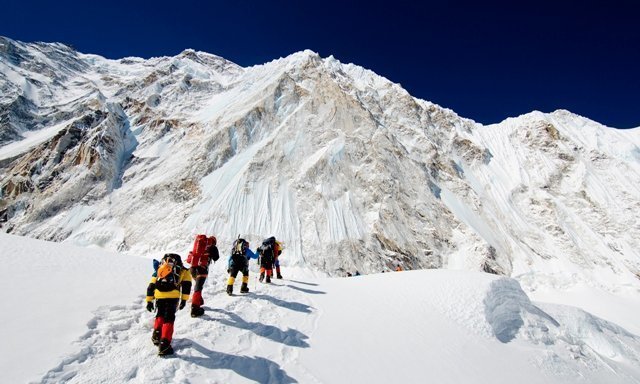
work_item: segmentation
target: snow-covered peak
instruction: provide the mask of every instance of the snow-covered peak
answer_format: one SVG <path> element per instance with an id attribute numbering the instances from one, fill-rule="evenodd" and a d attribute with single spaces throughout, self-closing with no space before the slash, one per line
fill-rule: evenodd
<path id="1" fill-rule="evenodd" d="M 41 49 L 15 42 L 24 52 L 23 66 L 3 63 L 0 86 L 14 96 L 2 98 L 2 127 L 0 152 L 3 230 L 18 234 L 145 255 L 168 249 L 185 253 L 195 233 L 215 233 L 222 244 L 230 244 L 240 233 L 254 244 L 273 234 L 287 243 L 287 265 L 305 266 L 336 275 L 354 269 L 369 273 L 392 269 L 398 264 L 410 269 L 441 268 L 480 270 L 524 278 L 541 275 L 558 285 L 570 280 L 564 271 L 612 290 L 624 283 L 635 287 L 640 269 L 640 232 L 631 214 L 639 208 L 638 130 L 618 131 L 562 110 L 549 114 L 534 112 L 490 126 L 479 125 L 431 102 L 416 99 L 399 85 L 357 65 L 343 63 L 307 50 L 265 64 L 244 68 L 211 54 L 188 49 L 173 57 L 113 59 L 64 51 L 64 59 L 52 56 L 40 63 Z M 36 72 L 54 74 L 62 67 L 74 76 L 37 78 Z M 43 71 L 27 70 L 32 65 L 42 65 Z M 535 277 L 524 286 L 535 286 Z"/>
<path id="2" fill-rule="evenodd" d="M 318 63 L 322 60 L 318 54 L 312 50 L 306 49 L 306 50 L 295 52 L 287 56 L 278 58 L 264 64 L 267 65 L 276 65 L 283 64 L 287 65 L 291 67 L 308 64 L 313 62 Z"/>
<path id="3" fill-rule="evenodd" d="M 319 61 L 321 58 L 318 53 L 309 49 L 304 49 L 306 50 L 296 52 L 288 56 L 287 57 L 286 59 L 290 61 L 297 62 Z"/>
<path id="4" fill-rule="evenodd" d="M 9 381 L 174 381 L 189 374 L 190 381 L 247 382 L 368 382 L 415 381 L 426 376 L 437 382 L 635 382 L 640 378 L 637 317 L 640 292 L 640 230 L 636 214 L 640 209 L 640 130 L 616 130 L 562 109 L 549 114 L 536 111 L 485 127 L 428 101 L 415 99 L 403 87 L 361 67 L 305 51 L 247 69 L 214 55 L 188 49 L 173 57 L 109 59 L 77 52 L 59 44 L 26 44 L 0 37 L 0 225 L 4 232 L 64 243 L 56 246 L 4 234 L 0 240 L 0 258 L 9 271 L 9 287 L 25 286 L 21 295 L 5 295 L 2 308 L 22 308 L 25 296 L 32 301 L 0 330 L 1 369 Z M 178 314 L 175 346 L 181 359 L 156 361 L 149 340 L 151 315 L 142 315 L 141 294 L 130 291 L 134 280 L 148 278 L 152 265 L 101 252 L 116 251 L 132 256 L 157 257 L 168 251 L 186 255 L 197 233 L 215 234 L 223 260 L 211 267 L 204 297 L 214 303 L 203 320 Z M 226 278 L 224 257 L 239 234 L 256 248 L 264 238 L 274 235 L 285 245 L 280 260 L 286 281 L 270 286 L 252 284 L 252 296 L 220 298 Z M 59 281 L 45 293 L 39 284 L 23 285 L 23 281 Z M 28 357 L 32 363 L 27 373 L 10 370 Z M 356 270 L 369 276 L 331 279 Z M 63 309 L 64 325 L 50 313 Z M 398 266 L 413 272 L 389 273 Z M 67 292 L 84 293 L 69 300 Z"/>
<path id="5" fill-rule="evenodd" d="M 640 144 L 640 130 L 636 129 L 619 130 L 610 128 L 583 116 L 561 109 L 550 113 L 535 111 L 513 118 L 509 118 L 501 123 L 490 126 L 496 129 L 504 129 L 517 130 L 525 126 L 533 130 L 544 130 L 553 138 L 566 142 L 571 141 L 582 149 L 588 151 L 593 151 L 610 155 L 632 162 L 639 158 Z"/>

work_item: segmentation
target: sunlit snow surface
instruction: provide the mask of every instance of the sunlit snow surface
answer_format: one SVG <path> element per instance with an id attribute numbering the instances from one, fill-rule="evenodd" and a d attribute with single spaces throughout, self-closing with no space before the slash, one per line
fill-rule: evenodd
<path id="1" fill-rule="evenodd" d="M 299 268 L 283 268 L 284 279 L 268 285 L 257 282 L 253 263 L 249 294 L 229 297 L 224 292 L 225 264 L 222 260 L 214 265 L 204 290 L 207 314 L 194 320 L 186 309 L 178 313 L 174 337 L 175 357 L 160 358 L 150 339 L 153 316 L 144 309 L 145 288 L 153 268 L 149 260 L 2 234 L 0 238 L 0 253 L 9 295 L 3 295 L 0 304 L 7 310 L 0 332 L 0 365 L 4 382 L 85 383 L 217 382 L 222 383 L 388 383 L 392 382 L 485 383 L 640 383 L 640 335 L 618 325 L 635 317 L 640 307 L 637 296 L 608 314 L 607 320 L 576 307 L 529 300 L 516 280 L 478 272 L 435 270 L 385 273 L 347 278 L 327 278 Z M 570 298 L 577 303 L 588 300 L 593 305 L 608 306 L 607 298 L 573 292 Z"/>

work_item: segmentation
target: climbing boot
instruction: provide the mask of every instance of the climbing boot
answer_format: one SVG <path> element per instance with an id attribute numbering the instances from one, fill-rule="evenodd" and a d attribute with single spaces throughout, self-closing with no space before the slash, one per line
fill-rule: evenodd
<path id="1" fill-rule="evenodd" d="M 159 356 L 171 355 L 175 352 L 174 351 L 170 343 L 167 339 L 161 339 L 160 341 L 158 353 Z"/>
<path id="2" fill-rule="evenodd" d="M 205 311 L 202 307 L 196 306 L 192 306 L 191 311 L 191 317 L 197 317 L 202 316 L 205 312 Z"/>
<path id="3" fill-rule="evenodd" d="M 160 340 L 161 330 L 159 329 L 154 329 L 152 334 L 152 338 L 151 339 L 154 345 L 158 346 L 160 344 Z"/>

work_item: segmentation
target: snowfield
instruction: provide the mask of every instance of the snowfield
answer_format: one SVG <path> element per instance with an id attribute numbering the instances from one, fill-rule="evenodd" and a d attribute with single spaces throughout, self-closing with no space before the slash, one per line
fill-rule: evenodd
<path id="1" fill-rule="evenodd" d="M 153 315 L 144 310 L 145 289 L 152 271 L 151 260 L 8 235 L 0 233 L 0 257 L 11 294 L 3 296 L 1 306 L 7 308 L 0 331 L 0 365 L 4 382 L 79 383 L 153 383 L 158 382 L 205 383 L 424 383 L 640 383 L 640 337 L 636 331 L 620 327 L 640 312 L 639 296 L 625 296 L 626 306 L 615 305 L 605 320 L 578 307 L 530 300 L 516 280 L 478 272 L 443 270 L 393 272 L 346 278 L 329 278 L 298 268 L 283 267 L 284 280 L 276 280 L 270 285 L 256 283 L 255 262 L 251 265 L 250 294 L 228 297 L 223 291 L 227 279 L 223 258 L 214 265 L 204 289 L 206 315 L 193 320 L 186 309 L 178 312 L 174 337 L 175 357 L 159 358 L 150 339 Z M 561 297 L 606 308 L 610 297 L 546 290 L 548 301 L 562 302 Z"/>

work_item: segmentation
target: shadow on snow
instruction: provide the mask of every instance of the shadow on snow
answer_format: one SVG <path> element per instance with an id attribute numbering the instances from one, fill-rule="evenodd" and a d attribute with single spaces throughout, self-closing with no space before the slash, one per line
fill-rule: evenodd
<path id="1" fill-rule="evenodd" d="M 300 291 L 304 293 L 311 294 L 326 294 L 326 292 L 302 288 L 296 286 L 290 285 L 287 284 L 286 286 L 293 289 Z"/>
<path id="2" fill-rule="evenodd" d="M 319 284 L 306 282 L 294 280 L 287 280 L 294 283 L 305 284 L 305 285 L 318 286 L 318 285 Z"/>
<path id="3" fill-rule="evenodd" d="M 254 293 L 250 295 L 254 298 L 261 299 L 269 301 L 275 305 L 292 310 L 299 312 L 307 313 L 311 313 L 312 307 L 308 305 L 300 303 L 294 302 L 290 302 L 279 299 L 266 295 Z"/>
<path id="4" fill-rule="evenodd" d="M 291 328 L 286 331 L 283 331 L 273 326 L 255 322 L 248 322 L 246 321 L 236 314 L 222 309 L 210 309 L 211 312 L 217 312 L 226 316 L 226 318 L 214 318 L 206 315 L 201 318 L 212 321 L 217 321 L 225 325 L 239 328 L 249 330 L 260 336 L 290 346 L 308 348 L 309 344 L 305 341 L 309 337 L 296 330 Z"/>
<path id="5" fill-rule="evenodd" d="M 202 357 L 192 356 L 177 356 L 180 358 L 209 369 L 229 369 L 250 380 L 260 383 L 297 383 L 297 381 L 288 375 L 279 365 L 272 361 L 261 357 L 252 357 L 227 354 L 210 350 L 195 342 L 191 341 L 190 347 L 206 356 Z"/>

